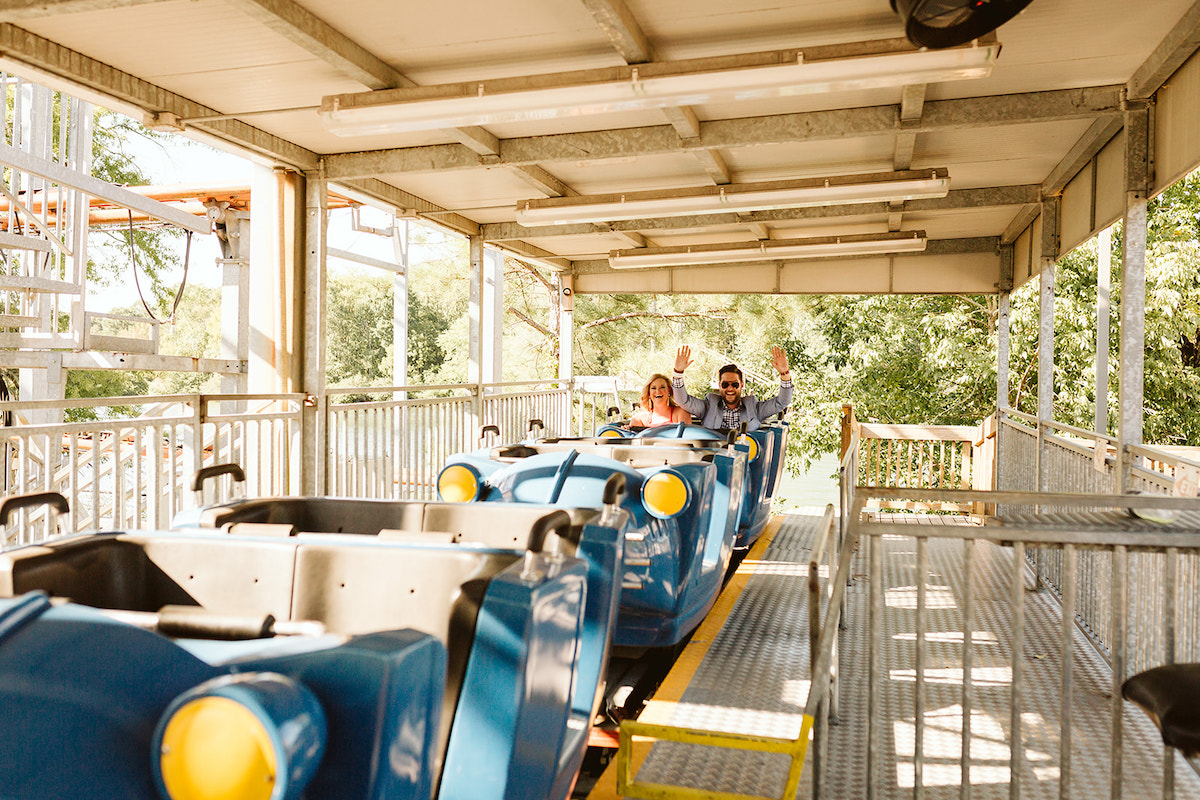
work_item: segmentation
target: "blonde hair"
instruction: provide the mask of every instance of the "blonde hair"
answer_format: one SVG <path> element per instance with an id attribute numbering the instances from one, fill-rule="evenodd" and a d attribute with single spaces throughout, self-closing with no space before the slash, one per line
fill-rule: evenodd
<path id="1" fill-rule="evenodd" d="M 643 388 L 641 396 L 641 407 L 647 411 L 652 411 L 652 404 L 650 398 L 650 386 L 657 380 L 661 379 L 667 383 L 668 389 L 672 389 L 672 381 L 666 376 L 660 373 L 654 373 L 648 380 Z M 673 390 L 667 395 L 668 407 L 679 407 L 673 397 Z"/>

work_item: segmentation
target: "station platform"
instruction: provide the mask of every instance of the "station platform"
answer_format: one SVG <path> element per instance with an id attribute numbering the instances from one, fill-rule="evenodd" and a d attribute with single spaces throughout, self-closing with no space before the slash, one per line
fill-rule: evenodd
<path id="1" fill-rule="evenodd" d="M 884 581 L 882 739 L 875 766 L 878 797 L 972 798 L 1045 797 L 1200 797 L 1200 779 L 1182 758 L 1175 759 L 1173 787 L 1163 794 L 1163 746 L 1155 726 L 1129 702 L 1123 708 L 1122 784 L 1112 792 L 1111 670 L 1079 631 L 1072 654 L 1074 686 L 1068 792 L 1063 796 L 1058 735 L 1062 702 L 1057 640 L 1062 622 L 1058 599 L 1027 581 L 1024 637 L 1022 769 L 1016 796 L 1010 779 L 1011 743 L 1009 728 L 1011 678 L 1004 666 L 1012 656 L 1005 582 L 1013 569 L 1011 549 L 982 540 L 975 569 L 978 617 L 972 638 L 980 652 L 973 666 L 968 782 L 962 782 L 962 665 L 954 639 L 961 643 L 963 624 L 958 608 L 964 581 L 960 540 L 930 538 L 926 587 L 932 612 L 925 639 L 932 655 L 925 669 L 923 764 L 915 766 L 912 656 L 917 575 L 912 543 L 923 524 L 897 525 L 897 536 L 883 536 Z M 807 592 L 808 557 L 823 510 L 806 509 L 775 518 L 741 565 L 708 616 L 638 719 L 642 722 L 767 737 L 798 738 L 810 682 Z M 854 558 L 853 581 L 847 592 L 840 672 L 840 717 L 828 736 L 828 777 L 820 796 L 832 798 L 867 798 L 867 563 L 861 553 Z M 790 761 L 787 756 L 672 742 L 635 742 L 630 760 L 639 782 L 751 797 L 782 797 Z M 595 800 L 618 798 L 615 758 L 587 796 Z M 809 747 L 796 798 L 811 798 L 814 746 Z M 942 516 L 920 520 L 926 524 L 968 524 L 967 519 Z M 915 522 L 921 515 L 887 515 Z"/>
<path id="2" fill-rule="evenodd" d="M 809 657 L 807 606 L 808 553 L 823 509 L 809 509 L 775 517 L 746 557 L 638 719 L 643 722 L 788 738 L 799 736 L 808 689 Z M 784 785 L 789 765 L 787 757 L 664 742 L 634 745 L 633 762 L 639 780 L 751 795 L 778 796 Z M 615 759 L 588 795 L 589 800 L 618 798 Z"/>

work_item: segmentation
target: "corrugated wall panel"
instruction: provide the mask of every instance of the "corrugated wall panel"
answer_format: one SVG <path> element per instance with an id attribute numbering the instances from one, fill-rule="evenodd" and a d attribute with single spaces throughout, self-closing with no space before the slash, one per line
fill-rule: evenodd
<path id="1" fill-rule="evenodd" d="M 923 293 L 991 294 L 996 292 L 999 279 L 1000 257 L 994 253 L 973 253 L 953 255 L 895 257 L 894 261 L 892 293 Z"/>
<path id="2" fill-rule="evenodd" d="M 671 292 L 670 277 L 670 270 L 649 270 L 623 273 L 604 273 L 584 274 L 575 276 L 575 292 L 580 294 L 631 293 L 667 293 Z"/>
<path id="3" fill-rule="evenodd" d="M 773 293 L 777 291 L 777 267 L 773 264 L 750 264 L 732 266 L 679 268 L 672 271 L 671 288 L 674 293 Z"/>
<path id="4" fill-rule="evenodd" d="M 852 261 L 791 262 L 785 264 L 779 275 L 780 292 L 794 294 L 811 293 L 815 294 L 844 293 L 849 292 L 867 294 L 886 293 L 890 291 L 891 281 L 890 257 L 856 259 Z"/>
<path id="5" fill-rule="evenodd" d="M 1125 209 L 1124 162 L 1125 136 L 1123 129 L 1097 154 L 1096 189 L 1096 220 L 1097 230 L 1107 227 L 1123 216 Z"/>
<path id="6" fill-rule="evenodd" d="M 1091 163 L 1089 162 L 1063 189 L 1060 210 L 1060 255 L 1067 253 L 1092 235 L 1091 226 L 1092 218 L 1093 182 Z"/>
<path id="7" fill-rule="evenodd" d="M 1200 53 L 1196 53 L 1158 90 L 1155 111 L 1154 145 L 1155 171 L 1153 191 L 1157 193 L 1175 182 L 1200 165 L 1200 63 Z"/>

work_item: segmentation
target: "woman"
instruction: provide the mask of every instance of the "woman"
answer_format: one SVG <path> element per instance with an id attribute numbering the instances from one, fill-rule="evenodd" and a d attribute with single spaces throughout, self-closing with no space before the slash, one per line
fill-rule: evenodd
<path id="1" fill-rule="evenodd" d="M 651 427 L 679 422 L 691 422 L 690 413 L 675 402 L 670 381 L 664 374 L 653 374 L 643 389 L 641 397 L 641 409 L 634 413 L 630 420 L 630 427 Z"/>

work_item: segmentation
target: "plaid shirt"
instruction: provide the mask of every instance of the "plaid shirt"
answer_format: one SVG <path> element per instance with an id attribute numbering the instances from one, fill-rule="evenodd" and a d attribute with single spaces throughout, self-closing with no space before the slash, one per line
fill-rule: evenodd
<path id="1" fill-rule="evenodd" d="M 723 428 L 728 429 L 735 429 L 740 426 L 743 403 L 739 402 L 737 406 L 731 408 L 726 404 L 722 402 L 722 416 Z"/>

